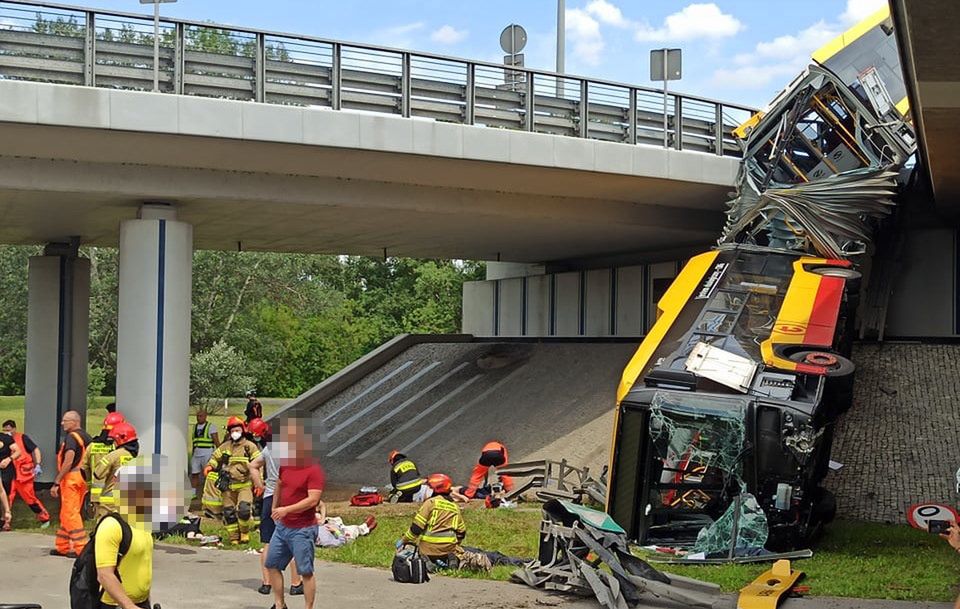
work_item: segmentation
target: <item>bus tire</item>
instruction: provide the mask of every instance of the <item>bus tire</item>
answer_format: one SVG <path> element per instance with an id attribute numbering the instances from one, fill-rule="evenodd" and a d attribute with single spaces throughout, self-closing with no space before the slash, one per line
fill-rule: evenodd
<path id="1" fill-rule="evenodd" d="M 826 377 L 843 377 L 852 375 L 855 370 L 855 364 L 849 359 L 841 355 L 832 352 L 812 350 L 800 350 L 790 353 L 788 357 L 791 361 L 813 365 L 822 365 L 808 359 L 815 359 L 820 356 L 828 356 L 835 362 L 827 366 Z"/>

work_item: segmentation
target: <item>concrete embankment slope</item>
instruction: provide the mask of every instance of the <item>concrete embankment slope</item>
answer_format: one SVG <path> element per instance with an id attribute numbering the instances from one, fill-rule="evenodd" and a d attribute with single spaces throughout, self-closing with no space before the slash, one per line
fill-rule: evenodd
<path id="1" fill-rule="evenodd" d="M 497 438 L 508 446 L 512 462 L 533 458 L 566 458 L 573 464 L 590 466 L 596 474 L 607 463 L 616 386 L 622 370 L 639 341 L 621 342 L 548 341 L 475 341 L 469 336 L 454 342 L 420 342 L 400 347 L 346 376 L 333 390 L 318 388 L 296 400 L 290 407 L 323 422 L 329 439 L 325 465 L 331 482 L 353 484 L 383 484 L 389 475 L 385 456 L 394 448 L 413 456 L 423 472 L 446 471 L 459 483 L 465 482 L 484 442 Z"/>

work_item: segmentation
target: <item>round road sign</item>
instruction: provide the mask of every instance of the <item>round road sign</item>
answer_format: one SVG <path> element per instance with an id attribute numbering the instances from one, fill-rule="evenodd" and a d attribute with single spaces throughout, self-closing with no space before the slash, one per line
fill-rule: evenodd
<path id="1" fill-rule="evenodd" d="M 500 36 L 500 43 L 501 47 L 505 53 L 516 54 L 522 51 L 527 41 L 527 34 L 522 26 L 515 24 L 509 24 L 502 32 Z"/>
<path id="2" fill-rule="evenodd" d="M 923 530 L 928 530 L 928 522 L 932 520 L 944 520 L 953 522 L 960 521 L 960 517 L 955 509 L 947 505 L 935 503 L 925 503 L 913 505 L 908 508 L 906 513 L 909 524 L 915 528 Z"/>

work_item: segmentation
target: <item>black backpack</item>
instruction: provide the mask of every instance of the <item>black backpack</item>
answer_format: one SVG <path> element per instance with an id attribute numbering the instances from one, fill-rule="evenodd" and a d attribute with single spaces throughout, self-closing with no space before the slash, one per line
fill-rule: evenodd
<path id="1" fill-rule="evenodd" d="M 118 565 L 130 548 L 132 537 L 132 530 L 129 524 L 117 514 L 110 513 L 104 516 L 97 524 L 88 542 L 75 561 L 72 569 L 69 586 L 70 600 L 70 609 L 97 609 L 100 605 L 100 599 L 104 591 L 98 582 L 95 552 L 95 533 L 106 518 L 114 518 L 121 526 L 122 535 L 118 555 Z"/>
<path id="2" fill-rule="evenodd" d="M 411 550 L 405 548 L 397 553 L 393 560 L 392 567 L 392 571 L 395 581 L 402 583 L 408 583 L 421 584 L 429 581 L 426 560 L 421 556 L 417 550 Z"/>

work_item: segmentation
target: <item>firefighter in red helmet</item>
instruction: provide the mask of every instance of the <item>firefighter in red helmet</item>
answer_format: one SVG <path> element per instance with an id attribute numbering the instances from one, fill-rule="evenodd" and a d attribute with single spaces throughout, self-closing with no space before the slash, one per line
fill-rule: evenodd
<path id="1" fill-rule="evenodd" d="M 226 476 L 228 481 L 221 480 L 222 498 L 224 523 L 232 544 L 248 543 L 253 514 L 253 497 L 254 489 L 262 492 L 263 484 L 258 465 L 252 462 L 261 455 L 259 447 L 245 436 L 246 426 L 243 420 L 235 416 L 229 419 L 226 426 L 229 437 L 215 450 L 203 472 L 205 478 L 213 469 L 219 469 L 221 477 Z"/>

